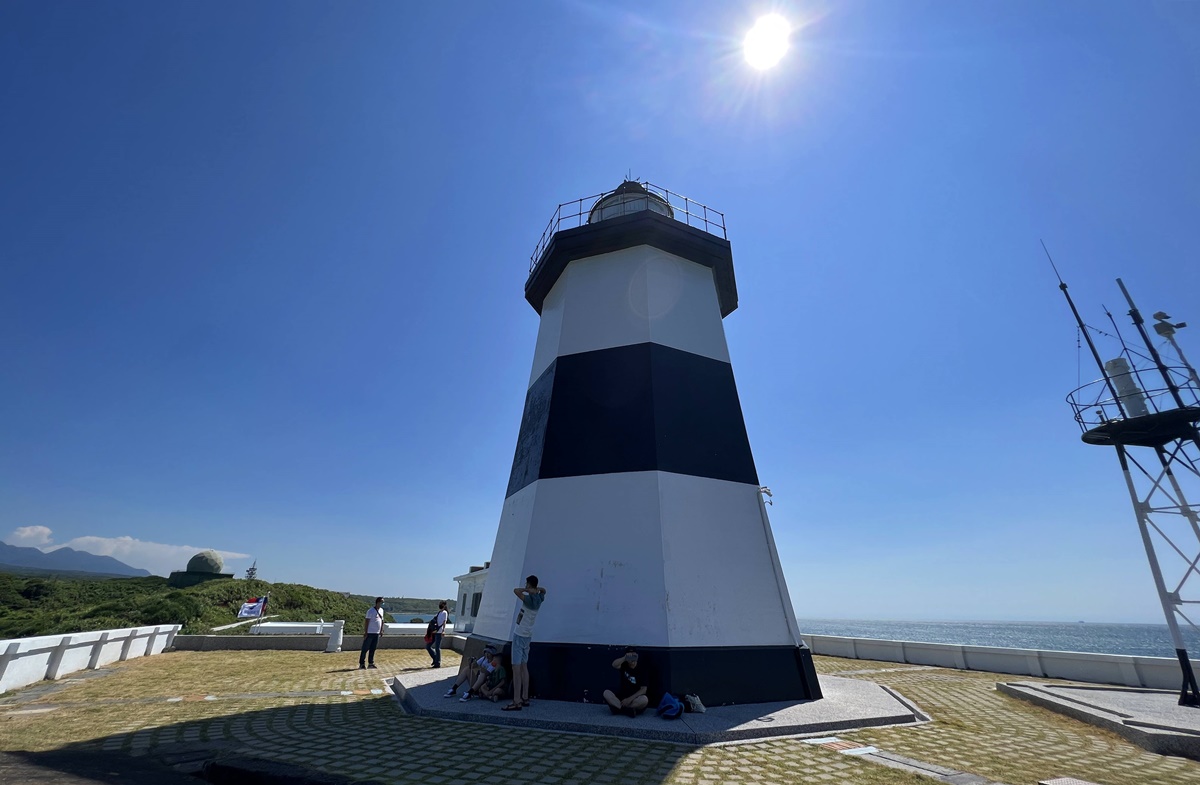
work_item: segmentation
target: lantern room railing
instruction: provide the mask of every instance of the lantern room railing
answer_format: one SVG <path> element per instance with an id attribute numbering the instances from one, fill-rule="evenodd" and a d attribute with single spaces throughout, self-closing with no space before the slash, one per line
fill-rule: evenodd
<path id="1" fill-rule="evenodd" d="M 640 182 L 641 186 L 651 195 L 661 198 L 673 211 L 673 219 L 727 240 L 724 214 L 694 200 L 650 183 Z M 531 273 L 536 269 L 547 247 L 557 232 L 585 224 L 596 202 L 614 192 L 609 191 L 559 204 L 537 244 L 531 256 L 529 269 Z M 605 207 L 605 218 L 649 210 L 648 199 L 636 199 L 625 203 L 618 203 Z"/>

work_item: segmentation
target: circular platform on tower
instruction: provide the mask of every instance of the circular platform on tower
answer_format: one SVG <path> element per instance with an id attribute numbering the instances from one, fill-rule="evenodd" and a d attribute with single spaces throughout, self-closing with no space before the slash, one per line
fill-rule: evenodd
<path id="1" fill-rule="evenodd" d="M 1200 407 L 1186 407 L 1124 419 L 1116 419 L 1085 431 L 1080 438 L 1086 443 L 1095 445 L 1160 447 L 1174 440 L 1191 438 L 1196 432 L 1196 423 L 1200 421 Z"/>
<path id="2" fill-rule="evenodd" d="M 1189 368 L 1165 368 L 1166 378 L 1160 370 L 1132 370 L 1085 384 L 1066 397 L 1082 430 L 1081 439 L 1088 444 L 1106 446 L 1128 446 L 1161 447 L 1175 440 L 1197 438 L 1196 424 L 1200 421 L 1200 386 L 1195 383 Z"/>

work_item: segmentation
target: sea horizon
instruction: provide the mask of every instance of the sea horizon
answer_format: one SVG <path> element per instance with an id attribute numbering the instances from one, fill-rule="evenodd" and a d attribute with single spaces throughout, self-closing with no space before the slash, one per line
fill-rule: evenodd
<path id="1" fill-rule="evenodd" d="M 807 618 L 797 620 L 802 634 L 961 645 L 1175 658 L 1175 650 L 1167 625 L 1142 622 L 953 621 L 825 619 Z M 1200 651 L 1200 631 L 1183 627 L 1181 634 L 1188 649 L 1194 652 Z"/>

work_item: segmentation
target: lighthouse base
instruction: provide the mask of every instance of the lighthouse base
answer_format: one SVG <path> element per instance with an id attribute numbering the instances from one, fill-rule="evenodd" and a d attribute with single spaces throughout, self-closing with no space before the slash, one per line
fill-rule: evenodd
<path id="1" fill-rule="evenodd" d="M 643 669 L 650 681 L 650 700 L 655 706 L 665 691 L 676 695 L 697 694 L 707 706 L 799 700 L 816 700 L 823 697 L 809 648 L 794 646 L 756 646 L 752 647 L 638 647 L 639 670 Z M 616 682 L 612 662 L 625 653 L 624 645 L 571 644 L 534 641 L 531 646 L 529 667 L 531 696 L 551 700 L 600 702 L 603 690 L 615 688 Z M 506 667 L 510 661 L 510 643 L 473 635 L 467 639 L 463 657 L 478 657 L 487 643 L 502 647 Z"/>

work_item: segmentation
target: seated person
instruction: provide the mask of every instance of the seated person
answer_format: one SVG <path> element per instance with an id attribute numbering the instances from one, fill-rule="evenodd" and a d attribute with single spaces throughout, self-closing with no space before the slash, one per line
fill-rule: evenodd
<path id="1" fill-rule="evenodd" d="M 508 686 L 507 672 L 498 653 L 493 653 L 490 664 L 491 668 L 490 673 L 482 673 L 476 682 L 474 691 L 480 696 L 496 702 L 506 694 Z M 468 693 L 460 700 L 468 700 Z"/>
<path id="2" fill-rule="evenodd" d="M 625 654 L 612 662 L 612 667 L 619 671 L 617 691 L 605 690 L 602 696 L 613 714 L 624 713 L 631 717 L 635 716 L 648 706 L 648 675 L 644 669 L 638 671 L 638 654 L 632 647 L 628 647 Z"/>
<path id="3" fill-rule="evenodd" d="M 465 684 L 469 691 L 463 695 L 469 695 L 472 687 L 478 679 L 481 672 L 485 674 L 492 670 L 491 659 L 496 652 L 495 647 L 489 644 L 485 646 L 482 656 L 474 660 L 463 658 L 460 663 L 458 674 L 454 682 L 443 697 L 454 697 L 459 686 Z"/>

